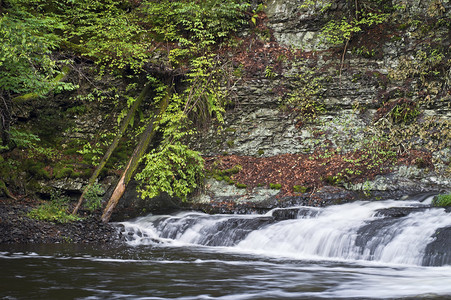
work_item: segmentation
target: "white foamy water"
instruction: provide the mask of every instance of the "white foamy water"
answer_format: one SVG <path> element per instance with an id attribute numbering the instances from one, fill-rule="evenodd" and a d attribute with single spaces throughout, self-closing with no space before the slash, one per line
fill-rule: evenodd
<path id="1" fill-rule="evenodd" d="M 442 210 L 428 210 L 420 212 L 412 213 L 371 232 L 375 235 L 368 237 L 368 242 L 364 245 L 358 245 L 357 241 L 361 236 L 361 229 L 372 222 L 383 218 L 374 216 L 377 209 L 384 208 L 395 203 L 389 202 L 360 202 L 325 208 L 320 214 L 313 218 L 290 220 L 284 221 L 250 233 L 248 237 L 238 244 L 236 248 L 245 249 L 251 249 L 276 255 L 281 255 L 300 259 L 305 258 L 330 258 L 360 260 L 372 260 L 388 263 L 421 265 L 426 247 L 433 240 L 432 236 L 437 229 L 451 225 L 451 217 Z M 413 203 L 400 203 L 406 206 Z"/>
<path id="2" fill-rule="evenodd" d="M 131 245 L 150 244 L 156 241 L 178 245 L 224 246 L 234 250 L 263 255 L 300 259 L 321 259 L 378 261 L 384 263 L 415 265 L 421 265 L 424 257 L 426 246 L 434 240 L 433 235 L 440 228 L 451 226 L 451 219 L 444 209 L 425 208 L 429 200 L 424 203 L 413 201 L 392 201 L 358 202 L 321 208 L 297 207 L 285 210 L 298 211 L 297 218 L 277 221 L 271 218 L 276 209 L 264 215 L 217 215 L 213 216 L 199 213 L 184 213 L 173 216 L 151 216 L 138 219 L 132 222 L 124 222 L 125 231 Z M 409 211 L 405 216 L 391 217 L 390 213 L 379 212 L 393 207 Z"/>
<path id="3" fill-rule="evenodd" d="M 5 299 L 213 299 L 229 300 L 252 299 L 397 299 L 402 298 L 451 299 L 451 284 L 450 245 L 446 245 L 448 229 L 451 225 L 449 215 L 444 209 L 434 209 L 427 207 L 428 202 L 404 201 L 380 201 L 376 202 L 359 202 L 322 208 L 298 207 L 273 210 L 264 215 L 209 215 L 191 212 L 162 216 L 149 216 L 118 224 L 130 246 L 98 249 L 69 244 L 20 246 L 0 245 L 0 289 Z"/>

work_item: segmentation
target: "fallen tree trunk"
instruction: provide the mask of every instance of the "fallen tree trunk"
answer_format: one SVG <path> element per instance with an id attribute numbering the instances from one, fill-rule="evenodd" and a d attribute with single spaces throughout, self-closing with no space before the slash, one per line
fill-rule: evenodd
<path id="1" fill-rule="evenodd" d="M 101 218 L 102 222 L 108 222 L 112 214 L 114 209 L 125 191 L 127 185 L 137 168 L 142 157 L 145 153 L 152 139 L 155 134 L 155 128 L 157 124 L 160 120 L 163 114 L 164 114 L 169 103 L 170 96 L 170 91 L 171 87 L 169 86 L 167 89 L 166 96 L 163 98 L 158 111 L 155 115 L 149 122 L 145 130 L 142 134 L 140 138 L 139 142 L 130 158 L 128 163 L 117 185 L 105 208 Z"/>
<path id="2" fill-rule="evenodd" d="M 116 148 L 118 146 L 119 142 L 122 137 L 140 105 L 147 96 L 150 90 L 151 85 L 149 82 L 144 88 L 129 110 L 126 116 L 122 122 L 121 126 L 111 145 L 109 147 L 107 151 L 91 176 L 80 197 L 77 204 L 73 210 L 72 214 L 76 214 L 83 203 L 84 197 L 89 189 L 94 184 L 100 173 L 108 161 L 113 152 Z"/>
<path id="3" fill-rule="evenodd" d="M 7 150 L 10 142 L 10 135 L 9 130 L 10 132 L 11 118 L 11 106 L 12 108 L 11 99 L 7 96 L 3 96 L 4 92 L 0 90 L 0 129 L 1 141 L 0 146 L 4 146 L 1 150 Z"/>
<path id="4" fill-rule="evenodd" d="M 0 182 L 0 192 L 3 192 L 7 197 L 17 201 L 18 199 L 11 194 L 11 193 L 6 186 L 6 185 L 1 179 Z"/>
<path id="5" fill-rule="evenodd" d="M 37 93 L 33 92 L 31 93 L 30 93 L 12 98 L 12 102 L 16 105 L 23 104 L 32 100 L 34 100 L 40 97 L 41 95 Z M 54 78 L 54 79 L 50 81 L 55 84 L 64 80 L 65 79 L 67 74 L 69 73 L 70 69 L 68 66 L 64 66 L 61 71 L 61 73 Z"/>

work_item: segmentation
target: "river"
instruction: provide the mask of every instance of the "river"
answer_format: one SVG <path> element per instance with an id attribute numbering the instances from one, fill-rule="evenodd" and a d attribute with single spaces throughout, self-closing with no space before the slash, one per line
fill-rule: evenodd
<path id="1" fill-rule="evenodd" d="M 149 216 L 118 224 L 128 244 L 115 248 L 108 248 L 69 244 L 37 245 L 0 245 L 0 299 L 338 299 L 412 299 L 416 298 L 435 299 L 451 299 L 451 270 L 449 251 L 441 252 L 432 259 L 427 257 L 434 240 L 434 234 L 451 225 L 451 218 L 445 209 L 429 209 L 430 198 L 425 201 L 394 201 L 358 202 L 322 208 L 296 207 L 271 211 L 264 215 L 210 215 L 194 212 L 184 212 L 169 216 Z"/>

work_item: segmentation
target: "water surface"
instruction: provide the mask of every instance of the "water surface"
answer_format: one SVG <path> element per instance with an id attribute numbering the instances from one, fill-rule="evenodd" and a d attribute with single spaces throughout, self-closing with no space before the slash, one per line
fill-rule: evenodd
<path id="1" fill-rule="evenodd" d="M 436 229 L 451 223 L 444 210 L 420 210 L 400 218 L 387 218 L 376 214 L 378 209 L 394 206 L 420 207 L 426 204 L 412 201 L 382 201 L 375 203 L 361 202 L 322 209 L 294 207 L 290 219 L 273 219 L 280 211 L 262 215 L 243 216 L 231 215 L 209 215 L 187 212 L 170 216 L 150 216 L 122 224 L 122 230 L 128 241 L 128 245 L 112 248 L 65 244 L 57 245 L 0 245 L 0 294 L 2 299 L 336 299 L 415 299 L 451 299 L 451 266 L 447 264 L 436 267 L 422 266 L 421 259 L 427 244 L 434 240 L 431 235 Z"/>

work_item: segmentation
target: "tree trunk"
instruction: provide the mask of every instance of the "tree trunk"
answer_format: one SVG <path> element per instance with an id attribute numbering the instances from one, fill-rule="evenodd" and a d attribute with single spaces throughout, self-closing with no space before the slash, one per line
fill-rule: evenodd
<path id="1" fill-rule="evenodd" d="M 12 199 L 17 201 L 17 198 L 13 196 L 6 186 L 6 185 L 1 179 L 0 181 L 0 192 L 3 192 L 6 196 Z M 0 194 L 1 196 L 1 193 Z"/>
<path id="2" fill-rule="evenodd" d="M 12 100 L 13 103 L 17 105 L 23 104 L 32 100 L 34 100 L 41 96 L 40 94 L 32 92 L 27 94 L 15 97 Z M 70 69 L 68 66 L 64 66 L 61 71 L 61 73 L 57 75 L 54 79 L 51 80 L 52 83 L 57 83 L 62 81 L 67 77 L 65 76 L 69 73 Z"/>
<path id="3" fill-rule="evenodd" d="M 12 108 L 11 101 L 8 95 L 2 91 L 0 91 L 0 129 L 2 144 L 5 148 L 9 145 L 10 139 L 10 133 L 9 133 L 11 121 L 11 110 Z"/>
<path id="4" fill-rule="evenodd" d="M 113 152 L 116 148 L 118 146 L 119 142 L 135 114 L 137 109 L 149 93 L 151 84 L 149 82 L 144 88 L 129 110 L 125 118 L 122 122 L 121 126 L 111 145 L 109 147 L 107 151 L 91 176 L 86 187 L 84 188 L 83 192 L 78 201 L 78 202 L 73 211 L 72 214 L 76 214 L 83 202 L 86 193 L 93 184 L 94 184 L 100 173 L 108 161 Z"/>
<path id="5" fill-rule="evenodd" d="M 145 153 L 152 139 L 155 134 L 155 126 L 159 121 L 166 110 L 169 103 L 170 95 L 170 91 L 171 87 L 168 86 L 166 95 L 162 101 L 159 110 L 155 115 L 149 122 L 145 130 L 142 134 L 139 142 L 130 158 L 128 163 L 110 199 L 109 200 L 101 218 L 104 223 L 108 222 L 112 214 L 114 209 L 122 196 L 125 192 L 126 186 L 131 179 L 138 166 L 141 159 Z"/>

